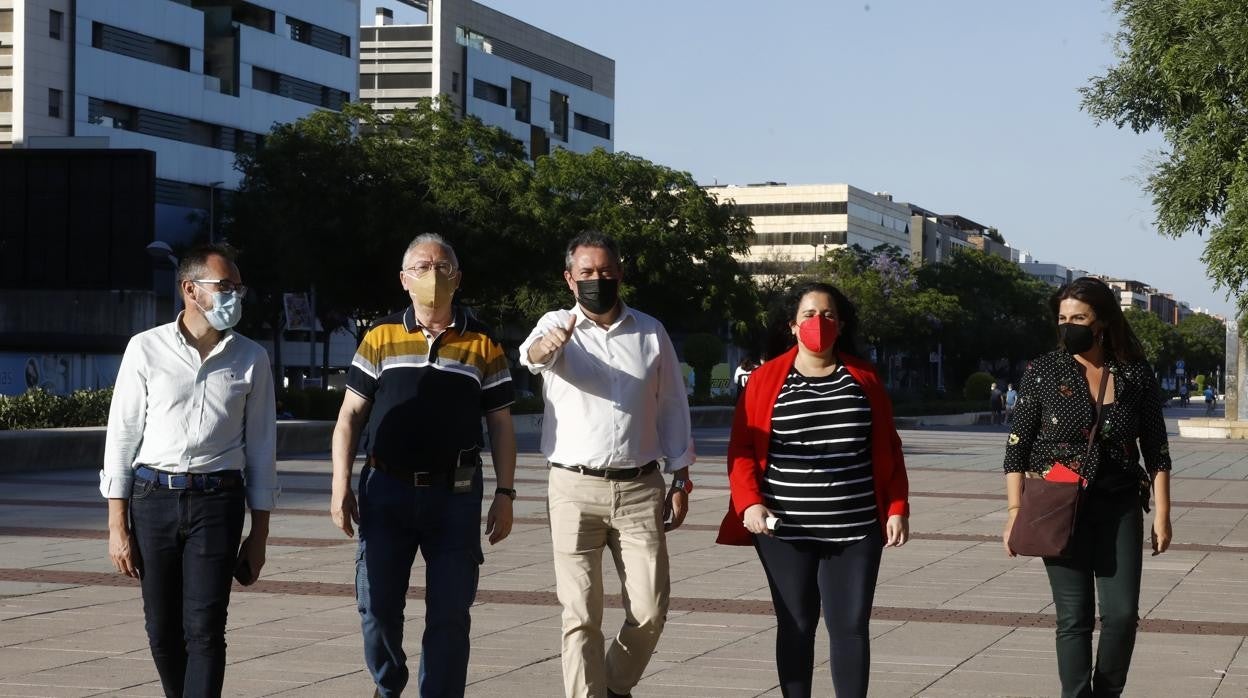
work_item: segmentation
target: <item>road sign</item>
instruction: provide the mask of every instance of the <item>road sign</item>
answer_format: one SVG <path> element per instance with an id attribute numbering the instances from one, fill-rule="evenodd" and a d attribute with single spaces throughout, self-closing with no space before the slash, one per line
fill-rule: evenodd
<path id="1" fill-rule="evenodd" d="M 1176 360 L 1175 365 L 1177 372 L 1182 373 L 1185 368 L 1185 360 Z"/>

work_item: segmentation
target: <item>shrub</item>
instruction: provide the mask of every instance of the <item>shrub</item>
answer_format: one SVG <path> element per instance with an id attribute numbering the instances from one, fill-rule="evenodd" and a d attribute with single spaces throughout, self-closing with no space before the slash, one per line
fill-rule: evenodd
<path id="1" fill-rule="evenodd" d="M 343 390 L 325 390 L 317 388 L 301 389 L 290 388 L 278 392 L 277 399 L 283 409 L 298 419 L 321 420 L 336 420 L 343 400 Z"/>
<path id="2" fill-rule="evenodd" d="M 112 388 L 97 390 L 78 390 L 66 396 L 53 395 L 40 389 L 30 390 L 18 396 L 0 396 L 0 429 L 11 430 L 72 427 L 101 426 L 106 424 L 112 396 Z"/>
<path id="3" fill-rule="evenodd" d="M 991 384 L 996 381 L 991 374 L 984 372 L 977 372 L 970 375 L 964 384 L 963 397 L 967 400 L 980 402 L 981 407 L 987 404 L 991 390 L 990 391 Z"/>

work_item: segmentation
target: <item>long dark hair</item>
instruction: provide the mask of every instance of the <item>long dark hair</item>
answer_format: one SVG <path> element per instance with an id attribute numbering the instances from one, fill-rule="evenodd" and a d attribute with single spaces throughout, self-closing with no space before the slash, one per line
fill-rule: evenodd
<path id="1" fill-rule="evenodd" d="M 783 323 L 786 348 L 790 348 L 797 342 L 788 329 L 790 322 L 794 321 L 802 299 L 809 293 L 823 293 L 832 298 L 841 327 L 834 349 L 838 354 L 858 356 L 858 311 L 855 305 L 836 287 L 826 283 L 815 281 L 804 281 L 793 286 L 785 295 L 782 307 L 784 314 Z"/>
<path id="2" fill-rule="evenodd" d="M 1091 306 L 1098 322 L 1103 324 L 1103 349 L 1107 356 L 1112 356 L 1120 362 L 1146 361 L 1143 346 L 1128 324 L 1120 306 L 1118 298 L 1112 289 L 1099 278 L 1084 276 L 1062 286 L 1050 297 L 1049 305 L 1055 319 L 1058 315 L 1062 300 L 1075 299 Z"/>

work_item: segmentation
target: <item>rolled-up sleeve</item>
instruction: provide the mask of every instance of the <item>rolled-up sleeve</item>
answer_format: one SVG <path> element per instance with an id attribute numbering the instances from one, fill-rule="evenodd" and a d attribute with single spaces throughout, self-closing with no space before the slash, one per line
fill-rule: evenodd
<path id="1" fill-rule="evenodd" d="M 688 400 L 678 358 L 670 338 L 663 327 L 659 326 L 657 336 L 659 353 L 658 426 L 659 445 L 665 458 L 665 472 L 672 472 L 691 465 L 696 460 Z"/>
<path id="2" fill-rule="evenodd" d="M 276 470 L 276 413 L 274 388 L 270 363 L 266 352 L 258 351 L 252 373 L 252 384 L 245 407 L 245 440 L 244 447 L 245 457 L 244 472 L 247 502 L 250 510 L 269 511 L 274 509 L 279 492 Z"/>
<path id="3" fill-rule="evenodd" d="M 125 499 L 129 497 L 133 478 L 134 461 L 141 445 L 146 423 L 147 401 L 147 382 L 146 369 L 140 337 L 130 339 L 122 359 L 113 391 L 106 432 L 104 459 L 100 473 L 100 492 L 107 499 Z"/>

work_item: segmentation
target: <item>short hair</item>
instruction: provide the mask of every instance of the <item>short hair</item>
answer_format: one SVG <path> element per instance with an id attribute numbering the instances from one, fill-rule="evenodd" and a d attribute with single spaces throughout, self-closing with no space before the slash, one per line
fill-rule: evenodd
<path id="1" fill-rule="evenodd" d="M 184 253 L 180 259 L 177 274 L 178 283 L 188 280 L 192 281 L 203 278 L 208 272 L 208 259 L 213 256 L 219 256 L 236 265 L 236 253 L 232 247 L 221 243 L 205 243 L 193 247 Z"/>
<path id="2" fill-rule="evenodd" d="M 1122 362 L 1145 361 L 1146 357 L 1142 344 L 1132 330 L 1124 315 L 1116 293 L 1101 279 L 1084 276 L 1062 286 L 1051 296 L 1049 305 L 1055 319 L 1058 315 L 1061 302 L 1067 299 L 1074 299 L 1090 305 L 1096 316 L 1096 321 L 1103 324 L 1103 348 L 1106 354 Z"/>
<path id="3" fill-rule="evenodd" d="M 837 309 L 837 317 L 841 327 L 834 347 L 838 353 L 858 357 L 858 334 L 859 320 L 857 308 L 842 291 L 830 284 L 816 281 L 806 281 L 798 283 L 787 292 L 784 298 L 785 325 L 795 320 L 802 298 L 811 293 L 820 293 L 828 295 Z M 789 333 L 785 340 L 791 347 L 795 341 Z"/>
<path id="4" fill-rule="evenodd" d="M 457 256 L 453 247 L 441 235 L 434 233 L 423 233 L 418 235 L 410 242 L 403 255 L 403 261 L 406 262 L 407 256 L 416 248 L 422 245 L 429 244 L 437 244 L 441 246 L 446 254 L 450 259 L 452 266 L 457 269 L 459 268 Z"/>
<path id="5" fill-rule="evenodd" d="M 572 270 L 574 261 L 573 256 L 578 247 L 594 247 L 606 250 L 616 267 L 621 267 L 621 261 L 618 244 L 615 239 L 604 233 L 592 230 L 583 232 L 572 238 L 566 247 L 565 264 L 565 269 L 570 272 Z"/>

